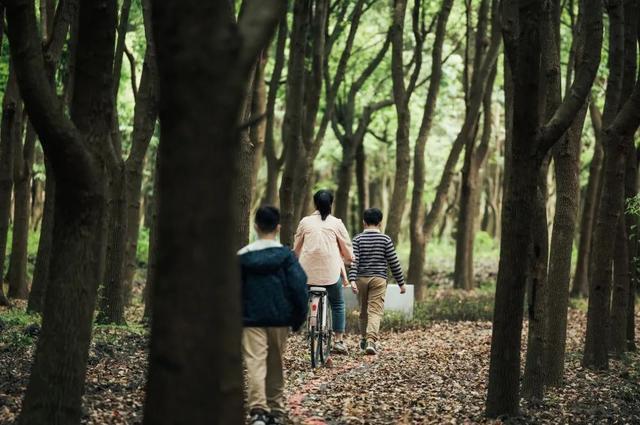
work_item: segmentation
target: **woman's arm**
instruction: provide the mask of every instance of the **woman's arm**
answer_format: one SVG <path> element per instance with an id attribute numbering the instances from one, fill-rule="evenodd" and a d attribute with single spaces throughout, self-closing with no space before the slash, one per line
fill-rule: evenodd
<path id="1" fill-rule="evenodd" d="M 346 264 L 351 264 L 353 260 L 353 252 L 352 243 L 350 237 L 346 228 L 341 220 L 339 220 L 336 232 L 338 244 L 341 256 Z"/>
<path id="2" fill-rule="evenodd" d="M 293 250 L 297 257 L 299 257 L 300 256 L 304 240 L 304 236 L 303 221 L 301 221 L 298 226 L 294 238 L 294 243 Z"/>

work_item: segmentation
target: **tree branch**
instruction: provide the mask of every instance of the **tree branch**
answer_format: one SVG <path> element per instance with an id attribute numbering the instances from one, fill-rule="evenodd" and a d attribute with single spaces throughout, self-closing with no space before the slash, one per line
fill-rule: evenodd
<path id="1" fill-rule="evenodd" d="M 248 70 L 255 61 L 257 56 L 271 38 L 282 14 L 282 10 L 285 6 L 285 2 L 281 0 L 246 0 L 245 7 L 239 19 L 238 28 L 244 42 L 240 57 L 240 63 L 243 69 Z"/>
<path id="2" fill-rule="evenodd" d="M 583 20 L 585 39 L 585 45 L 589 47 L 584 51 L 582 60 L 577 67 L 575 79 L 568 93 L 548 123 L 543 126 L 539 134 L 539 153 L 547 152 L 566 131 L 572 123 L 575 116 L 583 106 L 590 92 L 600 64 L 601 56 L 603 28 L 602 5 L 602 0 L 586 0 L 584 4 L 584 11 L 581 7 L 580 13 L 585 15 Z"/>

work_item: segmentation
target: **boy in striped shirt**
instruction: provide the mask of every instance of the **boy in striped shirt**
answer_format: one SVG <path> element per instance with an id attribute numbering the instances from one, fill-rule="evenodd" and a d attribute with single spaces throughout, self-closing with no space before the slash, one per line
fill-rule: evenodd
<path id="1" fill-rule="evenodd" d="M 399 286 L 401 294 L 406 293 L 406 285 L 400 264 L 393 243 L 388 235 L 381 233 L 382 212 L 376 208 L 369 208 L 363 213 L 364 225 L 364 231 L 356 236 L 353 240 L 354 259 L 349 272 L 349 278 L 352 290 L 358 296 L 360 308 L 360 328 L 362 336 L 360 346 L 366 354 L 373 355 L 377 354 L 378 333 L 384 310 L 384 303 L 387 284 L 387 270 L 391 269 L 392 274 Z"/>

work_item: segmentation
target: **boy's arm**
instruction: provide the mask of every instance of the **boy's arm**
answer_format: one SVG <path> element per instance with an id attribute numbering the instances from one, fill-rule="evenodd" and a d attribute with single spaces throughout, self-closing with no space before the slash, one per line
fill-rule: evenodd
<path id="1" fill-rule="evenodd" d="M 292 326 L 293 330 L 296 331 L 303 325 L 307 317 L 308 303 L 308 297 L 307 276 L 306 274 L 300 265 L 296 257 L 292 254 L 285 271 L 286 275 L 287 286 L 289 288 L 290 300 L 293 306 L 293 310 L 294 314 Z"/>
<path id="2" fill-rule="evenodd" d="M 360 252 L 359 254 L 359 239 L 357 235 L 353 241 L 353 253 L 354 253 L 352 262 L 349 271 L 349 282 L 355 282 L 357 278 Z"/>
<path id="3" fill-rule="evenodd" d="M 395 249 L 393 243 L 390 238 L 387 241 L 385 249 L 385 254 L 387 262 L 391 270 L 392 274 L 398 285 L 402 287 L 405 283 L 404 277 L 400 263 Z"/>

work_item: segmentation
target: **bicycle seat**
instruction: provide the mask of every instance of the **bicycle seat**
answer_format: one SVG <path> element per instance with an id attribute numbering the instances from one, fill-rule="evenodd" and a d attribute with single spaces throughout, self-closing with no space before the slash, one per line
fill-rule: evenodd
<path id="1" fill-rule="evenodd" d="M 309 288 L 309 292 L 314 293 L 324 293 L 326 292 L 326 288 L 318 286 L 312 286 Z"/>

